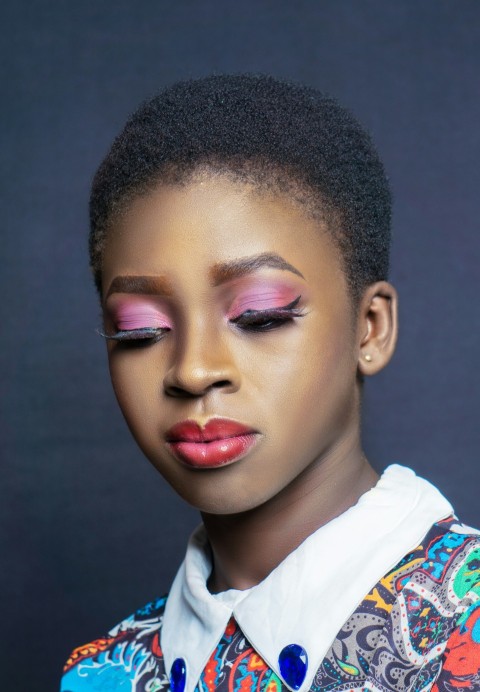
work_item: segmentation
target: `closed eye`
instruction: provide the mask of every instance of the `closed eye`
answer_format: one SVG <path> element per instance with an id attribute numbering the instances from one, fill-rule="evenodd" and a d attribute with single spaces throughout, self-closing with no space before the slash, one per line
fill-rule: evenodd
<path id="1" fill-rule="evenodd" d="M 249 332 L 264 332 L 277 329 L 299 317 L 305 316 L 305 312 L 297 307 L 301 298 L 301 294 L 286 306 L 264 310 L 247 310 L 229 321 L 242 330 Z M 119 342 L 132 346 L 146 345 L 159 342 L 171 329 L 164 327 L 145 327 L 131 330 L 120 330 L 114 333 L 107 333 L 100 329 L 96 331 L 107 340 Z"/>
<path id="2" fill-rule="evenodd" d="M 263 332 L 276 329 L 294 320 L 295 318 L 305 316 L 304 312 L 296 307 L 301 299 L 301 295 L 287 305 L 282 307 L 259 311 L 253 310 L 247 310 L 237 317 L 229 321 L 245 331 L 256 332 Z"/>
<path id="3" fill-rule="evenodd" d="M 119 342 L 130 342 L 131 344 L 143 342 L 144 344 L 157 342 L 165 336 L 170 330 L 169 328 L 149 327 L 129 330 L 120 330 L 112 334 L 106 333 L 99 329 L 96 331 L 106 339 Z"/>

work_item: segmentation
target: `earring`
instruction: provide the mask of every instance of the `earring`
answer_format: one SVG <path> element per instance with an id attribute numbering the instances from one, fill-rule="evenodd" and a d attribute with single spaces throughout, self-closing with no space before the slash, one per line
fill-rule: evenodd
<path id="1" fill-rule="evenodd" d="M 364 358 L 367 362 L 371 362 L 372 361 L 372 357 L 371 355 L 367 353 L 368 354 L 364 354 Z"/>

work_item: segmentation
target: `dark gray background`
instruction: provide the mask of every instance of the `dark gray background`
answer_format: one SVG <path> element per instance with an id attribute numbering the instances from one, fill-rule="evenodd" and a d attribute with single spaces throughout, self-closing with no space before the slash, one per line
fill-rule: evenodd
<path id="1" fill-rule="evenodd" d="M 222 71 L 264 71 L 312 84 L 330 92 L 352 109 L 373 133 L 390 175 L 396 198 L 392 278 L 401 295 L 401 336 L 396 357 L 386 371 L 366 384 L 365 444 L 379 471 L 393 460 L 408 464 L 438 484 L 467 522 L 479 525 L 477 451 L 479 446 L 478 297 L 480 3 L 476 0 L 441 1 L 417 0 L 173 1 L 84 0 L 80 2 L 3 0 L 1 12 L 2 48 L 2 250 L 1 291 L 2 420 L 1 589 L 2 603 L 1 690 L 56 690 L 62 663 L 72 647 L 101 634 L 132 610 L 168 588 L 197 516 L 173 495 L 135 448 L 110 391 L 103 343 L 95 332 L 99 313 L 86 259 L 87 203 L 90 178 L 116 132 L 140 100 L 176 79 Z"/>

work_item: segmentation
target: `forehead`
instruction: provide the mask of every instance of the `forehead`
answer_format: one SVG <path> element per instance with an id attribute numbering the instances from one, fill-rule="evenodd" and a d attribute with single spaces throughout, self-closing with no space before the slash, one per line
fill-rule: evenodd
<path id="1" fill-rule="evenodd" d="M 277 255 L 293 267 L 308 281 L 313 282 L 334 280 L 346 289 L 339 253 L 323 223 L 313 218 L 303 206 L 284 195 L 260 189 L 254 185 L 233 181 L 221 175 L 205 177 L 183 185 L 159 185 L 147 194 L 134 199 L 124 213 L 112 226 L 106 240 L 103 268 L 103 285 L 106 292 L 115 277 L 125 275 L 167 276 L 173 286 L 193 281 L 201 282 L 208 279 L 213 284 L 222 266 L 246 258 L 270 253 Z"/>

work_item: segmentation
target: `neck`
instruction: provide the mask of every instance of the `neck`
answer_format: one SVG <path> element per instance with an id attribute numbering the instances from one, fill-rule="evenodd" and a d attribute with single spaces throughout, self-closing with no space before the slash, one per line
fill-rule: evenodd
<path id="1" fill-rule="evenodd" d="M 376 484 L 378 477 L 361 450 L 359 437 L 330 452 L 328 456 L 314 462 L 281 493 L 259 507 L 244 513 L 232 515 L 202 514 L 212 550 L 214 567 L 208 585 L 213 593 L 233 588 L 243 590 L 258 584 L 312 533 L 354 505 L 360 496 Z"/>

